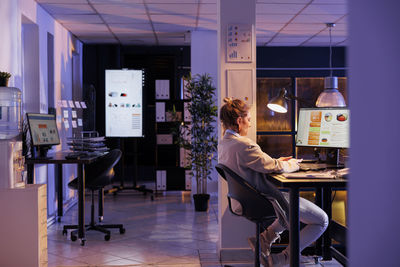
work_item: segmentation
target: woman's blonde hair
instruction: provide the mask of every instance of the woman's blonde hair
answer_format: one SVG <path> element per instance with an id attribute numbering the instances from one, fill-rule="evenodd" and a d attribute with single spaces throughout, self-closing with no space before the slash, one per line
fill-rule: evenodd
<path id="1" fill-rule="evenodd" d="M 237 123 L 237 119 L 240 117 L 246 117 L 250 108 L 245 102 L 239 99 L 225 98 L 223 100 L 225 104 L 221 107 L 220 112 L 220 119 L 223 125 L 224 129 L 224 130 L 229 129 L 233 130 L 237 132 L 239 131 L 239 127 Z"/>

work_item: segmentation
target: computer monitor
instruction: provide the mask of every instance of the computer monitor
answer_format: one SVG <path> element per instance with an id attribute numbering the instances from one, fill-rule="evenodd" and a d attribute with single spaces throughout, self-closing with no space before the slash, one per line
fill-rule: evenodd
<path id="1" fill-rule="evenodd" d="M 349 148 L 350 143 L 349 141 L 350 113 L 348 108 L 336 107 L 334 108 L 300 108 L 298 119 L 298 124 L 296 142 L 296 146 L 316 147 L 327 148 Z"/>
<path id="2" fill-rule="evenodd" d="M 60 144 L 60 140 L 57 128 L 55 115 L 51 114 L 27 113 L 27 117 L 31 138 L 32 146 L 38 149 L 41 157 L 46 157 L 47 149 L 49 149 L 52 145 L 56 145 Z"/>

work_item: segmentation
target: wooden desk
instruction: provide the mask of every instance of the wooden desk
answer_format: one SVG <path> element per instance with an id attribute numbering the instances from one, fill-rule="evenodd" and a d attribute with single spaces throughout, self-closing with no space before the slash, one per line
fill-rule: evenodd
<path id="1" fill-rule="evenodd" d="M 34 164 L 56 164 L 56 169 L 57 175 L 56 175 L 58 191 L 57 196 L 57 210 L 58 220 L 59 222 L 62 215 L 63 217 L 63 206 L 62 167 L 63 164 L 78 164 L 78 237 L 81 241 L 81 245 L 84 245 L 85 241 L 85 193 L 85 178 L 84 165 L 89 164 L 97 160 L 101 156 L 97 155 L 93 155 L 82 158 L 76 159 L 68 159 L 64 158 L 71 152 L 57 152 L 53 154 L 48 154 L 49 158 L 26 158 L 25 161 L 28 167 L 28 171 L 27 184 L 34 184 Z"/>
<path id="2" fill-rule="evenodd" d="M 290 249 L 290 267 L 299 267 L 300 252 L 299 249 L 299 234 L 300 230 L 299 211 L 299 188 L 315 188 L 321 192 L 322 196 L 322 207 L 329 217 L 329 221 L 331 221 L 332 214 L 331 203 L 331 196 L 332 188 L 345 188 L 347 183 L 347 179 L 341 178 L 332 179 L 300 178 L 291 178 L 289 179 L 280 174 L 266 175 L 268 180 L 278 187 L 287 188 L 289 189 L 290 201 L 289 209 L 290 227 L 289 231 Z M 331 247 L 330 224 L 322 236 L 323 242 L 323 250 L 322 252 L 324 260 L 331 260 Z"/>

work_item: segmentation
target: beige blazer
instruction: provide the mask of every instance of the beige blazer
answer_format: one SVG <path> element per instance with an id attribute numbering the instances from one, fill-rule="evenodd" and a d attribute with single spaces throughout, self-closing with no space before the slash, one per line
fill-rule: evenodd
<path id="1" fill-rule="evenodd" d="M 222 140 L 218 145 L 218 162 L 224 164 L 258 189 L 258 190 L 263 191 L 264 187 L 263 181 L 265 181 L 264 174 L 269 173 L 277 172 L 279 173 L 283 171 L 283 162 L 271 157 L 262 151 L 259 145 L 247 137 L 236 135 L 226 132 Z"/>

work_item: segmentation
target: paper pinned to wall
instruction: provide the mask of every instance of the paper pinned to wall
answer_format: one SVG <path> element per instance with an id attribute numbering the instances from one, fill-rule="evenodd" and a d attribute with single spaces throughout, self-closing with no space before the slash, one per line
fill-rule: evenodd
<path id="1" fill-rule="evenodd" d="M 227 71 L 227 97 L 231 97 L 239 99 L 246 101 L 249 105 L 253 105 L 253 89 L 252 91 L 253 85 L 253 73 L 251 69 L 232 69 Z"/>
<path id="2" fill-rule="evenodd" d="M 77 120 L 78 126 L 81 126 L 79 127 L 83 126 L 83 124 L 82 119 L 78 118 Z"/>
<path id="3" fill-rule="evenodd" d="M 68 100 L 69 107 L 71 108 L 75 108 L 74 104 L 72 100 Z"/>
<path id="4" fill-rule="evenodd" d="M 64 110 L 63 113 L 63 117 L 67 119 L 69 116 L 69 111 L 68 110 Z"/>
<path id="5" fill-rule="evenodd" d="M 76 110 L 72 110 L 71 112 L 72 114 L 72 118 L 77 118 L 77 114 Z"/>
<path id="6" fill-rule="evenodd" d="M 67 100 L 63 100 L 61 101 L 62 103 L 62 107 L 64 108 L 68 108 L 68 105 Z"/>
<path id="7" fill-rule="evenodd" d="M 69 121 L 68 120 L 64 120 L 64 127 L 65 129 L 69 129 Z"/>
<path id="8" fill-rule="evenodd" d="M 81 109 L 81 106 L 79 102 L 80 101 L 74 101 L 75 105 L 75 107 L 79 109 L 80 107 Z"/>
<path id="9" fill-rule="evenodd" d="M 80 102 L 82 108 L 85 109 L 88 107 L 86 106 L 85 102 L 81 101 L 83 102 Z"/>
<path id="10" fill-rule="evenodd" d="M 74 120 L 71 121 L 72 125 L 72 128 L 77 128 L 77 122 Z"/>

